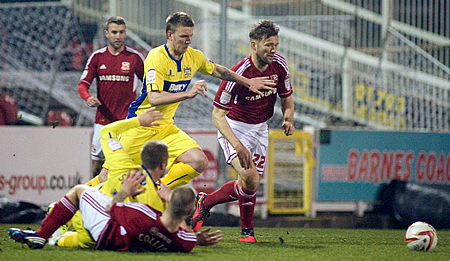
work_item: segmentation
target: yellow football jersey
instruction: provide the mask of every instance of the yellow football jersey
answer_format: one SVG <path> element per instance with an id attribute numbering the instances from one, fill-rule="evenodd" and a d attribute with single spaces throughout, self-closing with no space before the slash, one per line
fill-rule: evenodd
<path id="1" fill-rule="evenodd" d="M 165 201 L 161 199 L 157 193 L 157 188 L 148 171 L 144 166 L 135 163 L 126 150 L 124 150 L 117 136 L 129 129 L 140 126 L 137 118 L 133 118 L 114 122 L 107 125 L 100 130 L 101 143 L 105 157 L 109 160 L 108 169 L 108 176 L 107 181 L 104 182 L 100 190 L 106 194 L 112 196 L 121 190 L 123 178 L 128 172 L 136 169 L 143 170 L 142 174 L 148 176 L 140 185 L 145 188 L 145 192 L 133 198 L 127 198 L 125 202 L 131 201 L 143 203 L 149 205 L 155 209 L 162 212 L 166 206 Z"/>
<path id="2" fill-rule="evenodd" d="M 163 91 L 173 93 L 184 92 L 187 88 L 196 72 L 198 71 L 209 76 L 214 70 L 214 63 L 207 59 L 201 51 L 189 47 L 180 60 L 177 60 L 171 56 L 165 44 L 151 50 L 144 62 L 144 72 L 143 86 L 140 97 L 130 105 L 129 109 L 128 118 L 134 117 L 151 107 L 147 95 L 151 91 Z M 164 129 L 168 125 L 173 124 L 173 118 L 180 102 L 174 103 L 155 106 L 157 110 L 163 113 L 163 119 L 157 122 L 161 125 L 150 127 L 156 130 Z"/>

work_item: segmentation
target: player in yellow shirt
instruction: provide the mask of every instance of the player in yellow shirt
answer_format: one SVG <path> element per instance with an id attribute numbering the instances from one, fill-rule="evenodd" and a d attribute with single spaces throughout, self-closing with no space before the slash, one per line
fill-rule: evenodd
<path id="1" fill-rule="evenodd" d="M 166 142 L 169 146 L 168 174 L 161 180 L 171 188 L 186 184 L 206 169 L 208 162 L 207 157 L 196 142 L 182 130 L 175 126 L 173 118 L 180 102 L 201 95 L 207 90 L 205 80 L 195 82 L 190 90 L 186 90 L 196 71 L 228 81 L 236 82 L 259 94 L 261 89 L 267 90 L 276 84 L 267 77 L 254 78 L 250 79 L 241 76 L 221 65 L 215 64 L 205 57 L 201 51 L 189 47 L 193 36 L 194 22 L 190 16 L 183 12 L 177 12 L 170 15 L 166 20 L 166 32 L 167 40 L 166 44 L 157 47 L 150 51 L 144 63 L 144 73 L 143 86 L 140 97 L 130 105 L 128 118 L 133 118 L 152 106 L 163 113 L 163 119 L 158 122 L 160 126 L 146 127 L 138 127 L 130 129 L 122 134 L 120 141 L 123 147 L 138 165 L 140 162 L 139 153 L 142 145 L 147 141 L 153 139 L 158 139 Z M 107 158 L 103 167 L 110 169 L 112 159 Z"/>

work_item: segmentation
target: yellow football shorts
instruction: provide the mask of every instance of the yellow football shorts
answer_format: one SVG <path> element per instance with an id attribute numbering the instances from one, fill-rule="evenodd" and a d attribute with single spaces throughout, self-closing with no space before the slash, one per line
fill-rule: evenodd
<path id="1" fill-rule="evenodd" d="M 123 133 L 120 138 L 120 143 L 122 144 L 123 148 L 132 158 L 136 164 L 141 164 L 140 151 L 142 146 L 148 141 L 153 139 L 162 140 L 168 145 L 169 159 L 167 168 L 170 169 L 178 156 L 190 149 L 195 148 L 200 148 L 196 141 L 183 131 L 174 125 L 170 125 L 162 130 L 156 131 L 147 127 L 139 127 L 130 129 Z M 108 159 L 106 159 L 105 165 L 108 169 Z"/>

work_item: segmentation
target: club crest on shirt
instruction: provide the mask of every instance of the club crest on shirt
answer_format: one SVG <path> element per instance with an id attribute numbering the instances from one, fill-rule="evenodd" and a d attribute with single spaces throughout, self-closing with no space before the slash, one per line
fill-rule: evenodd
<path id="1" fill-rule="evenodd" d="M 191 67 L 186 67 L 184 68 L 183 69 L 184 73 L 184 77 L 190 77 L 191 75 Z"/>
<path id="2" fill-rule="evenodd" d="M 126 72 L 130 71 L 130 62 L 122 62 L 121 69 L 122 71 L 126 71 Z"/>
<path id="3" fill-rule="evenodd" d="M 278 75 L 274 74 L 275 75 L 270 75 L 270 79 L 273 80 L 277 85 L 278 81 Z"/>

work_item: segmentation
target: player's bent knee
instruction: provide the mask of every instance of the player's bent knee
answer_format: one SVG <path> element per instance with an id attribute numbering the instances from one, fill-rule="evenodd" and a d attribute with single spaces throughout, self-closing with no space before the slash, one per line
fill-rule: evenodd
<path id="1" fill-rule="evenodd" d="M 260 181 L 260 176 L 256 169 L 249 169 L 247 170 L 243 170 L 241 174 L 240 175 L 241 178 L 244 183 L 244 187 L 249 190 L 255 190 L 259 187 Z"/>
<path id="2" fill-rule="evenodd" d="M 203 154 L 204 156 L 199 162 L 199 169 L 196 171 L 200 173 L 202 172 L 208 167 L 208 163 L 209 163 L 208 159 L 205 154 Z"/>
<path id="3" fill-rule="evenodd" d="M 81 194 L 87 189 L 91 188 L 91 187 L 85 184 L 79 184 L 75 186 L 69 191 L 69 195 L 71 193 L 75 194 L 77 198 L 80 198 Z"/>
<path id="4" fill-rule="evenodd" d="M 196 172 L 200 173 L 204 171 L 207 168 L 208 164 L 208 159 L 206 155 L 201 151 L 200 153 L 197 153 L 193 160 L 192 164 L 190 164 Z"/>

